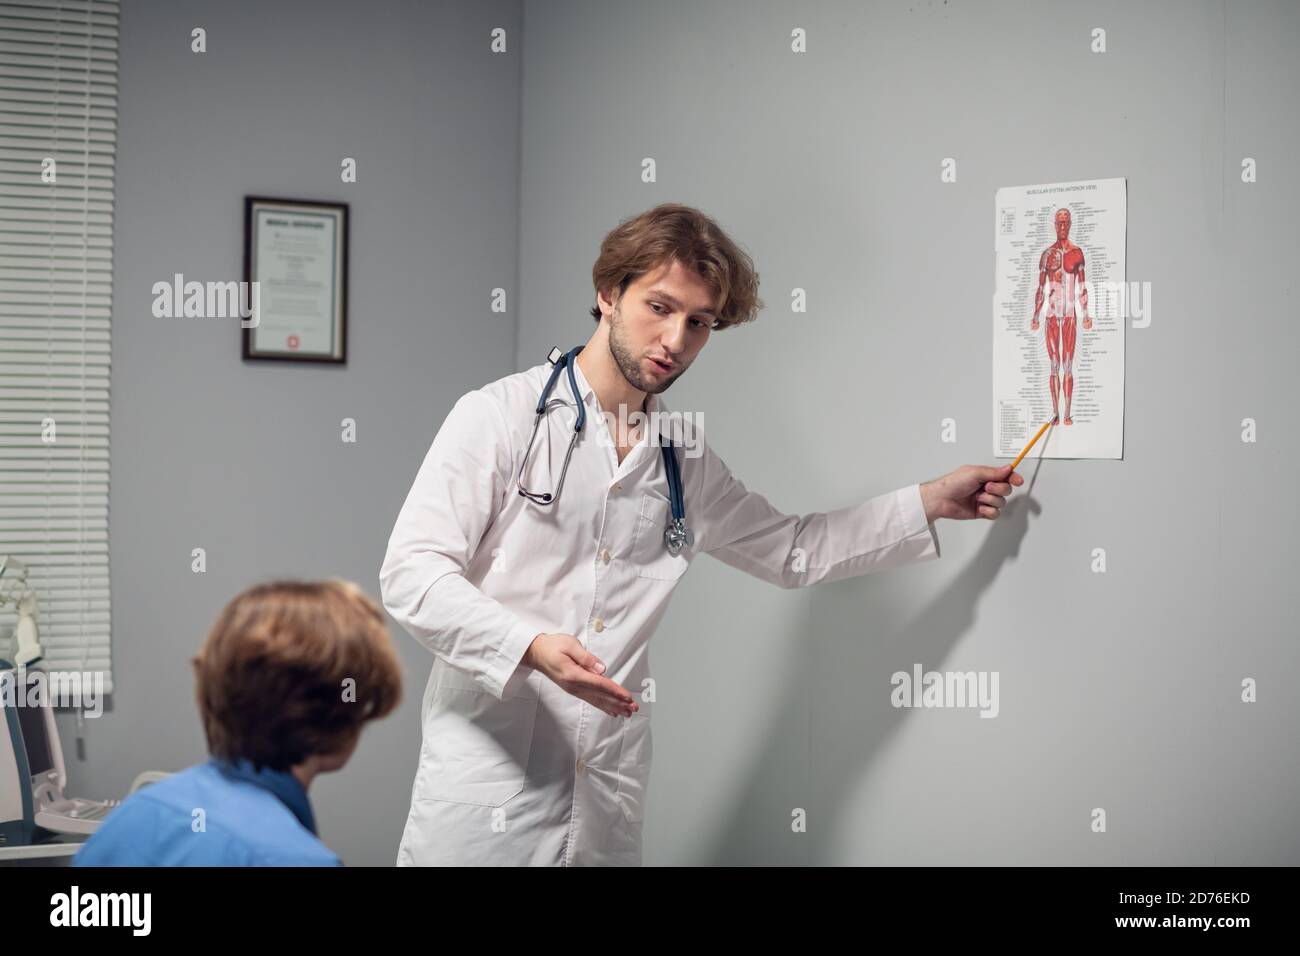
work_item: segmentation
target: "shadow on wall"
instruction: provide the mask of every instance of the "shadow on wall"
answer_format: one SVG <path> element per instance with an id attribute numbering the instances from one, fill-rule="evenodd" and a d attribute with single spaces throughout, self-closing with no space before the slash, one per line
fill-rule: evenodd
<path id="1" fill-rule="evenodd" d="M 855 719 L 834 725 L 841 739 L 814 739 L 811 744 L 816 753 L 830 756 L 808 762 L 817 803 L 809 809 L 822 819 L 805 834 L 796 835 L 802 848 L 797 859 L 772 859 L 779 841 L 753 839 L 754 833 L 771 833 L 774 825 L 789 830 L 791 807 L 776 806 L 762 794 L 783 797 L 791 792 L 787 763 L 774 745 L 760 751 L 725 803 L 736 808 L 702 861 L 707 865 L 766 865 L 785 863 L 826 864 L 835 854 L 825 841 L 836 829 L 833 822 L 845 809 L 844 796 L 859 784 L 875 759 L 910 715 L 896 713 L 885 690 L 864 694 L 861 674 L 898 670 L 897 661 L 920 661 L 929 669 L 939 669 L 974 621 L 977 604 L 1006 561 L 1017 556 L 1031 517 L 1043 509 L 1031 495 L 1043 460 L 1038 458 L 1030 480 L 1012 496 L 976 553 L 944 592 L 909 620 L 909 608 L 889 599 L 890 588 L 880 586 L 881 600 L 870 600 L 872 641 L 851 664 L 837 656 L 834 667 L 825 668 L 813 690 L 837 715 L 852 707 Z M 799 681 L 790 681 L 785 699 L 773 702 L 771 729 L 806 723 L 810 706 Z M 790 737 L 773 729 L 760 739 L 778 741 Z"/>

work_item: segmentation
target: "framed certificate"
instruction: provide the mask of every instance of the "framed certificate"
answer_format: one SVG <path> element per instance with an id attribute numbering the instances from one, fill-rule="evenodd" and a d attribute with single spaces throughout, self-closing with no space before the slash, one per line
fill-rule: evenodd
<path id="1" fill-rule="evenodd" d="M 348 243 L 348 204 L 249 196 L 245 198 L 245 238 L 244 269 L 251 315 L 242 323 L 244 360 L 312 361 L 344 364 L 346 360 Z"/>

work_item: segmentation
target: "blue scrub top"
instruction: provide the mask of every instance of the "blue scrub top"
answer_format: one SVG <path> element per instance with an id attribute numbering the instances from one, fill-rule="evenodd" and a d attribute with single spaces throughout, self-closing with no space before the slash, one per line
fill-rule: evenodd
<path id="1" fill-rule="evenodd" d="M 256 772 L 246 759 L 233 763 L 214 758 L 138 790 L 110 813 L 73 858 L 73 866 L 339 866 L 342 860 L 316 837 L 314 816 L 305 789 L 292 773 L 263 767 Z"/>

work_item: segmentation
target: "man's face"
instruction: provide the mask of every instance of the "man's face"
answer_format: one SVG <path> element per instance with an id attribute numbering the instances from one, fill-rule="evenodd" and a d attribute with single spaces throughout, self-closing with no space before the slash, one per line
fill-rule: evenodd
<path id="1" fill-rule="evenodd" d="M 1056 213 L 1055 221 L 1056 235 L 1059 240 L 1065 240 L 1069 234 L 1071 218 L 1068 210 L 1061 210 Z"/>
<path id="2" fill-rule="evenodd" d="M 634 388 L 652 394 L 662 393 L 689 367 L 708 339 L 713 321 L 716 294 L 703 279 L 675 260 L 634 280 L 612 306 L 602 295 L 597 302 L 610 323 L 610 350 L 623 375 Z M 671 368 L 663 368 L 655 359 L 671 362 Z"/>

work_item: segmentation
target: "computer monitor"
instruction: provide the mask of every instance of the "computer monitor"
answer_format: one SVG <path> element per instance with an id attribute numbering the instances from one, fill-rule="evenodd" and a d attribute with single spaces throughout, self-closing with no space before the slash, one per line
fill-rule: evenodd
<path id="1" fill-rule="evenodd" d="M 40 829 L 88 835 L 117 804 L 118 800 L 85 800 L 65 794 L 68 779 L 55 711 L 49 675 L 39 668 L 8 672 L 9 679 L 17 679 L 13 708 L 5 707 L 5 720 L 9 725 L 10 755 L 6 756 L 0 748 L 4 761 L 0 768 L 0 829 L 9 840 L 28 838 Z"/>
<path id="2" fill-rule="evenodd" d="M 41 668 L 21 671 L 8 670 L 5 677 L 16 682 L 13 696 L 15 706 L 4 706 L 8 747 L 0 745 L 0 843 L 30 840 L 39 829 L 67 833 L 91 833 L 119 801 L 94 801 L 66 796 L 67 774 L 53 707 L 53 695 L 48 676 Z"/>
<path id="3" fill-rule="evenodd" d="M 35 828 L 32 776 L 28 764 L 19 716 L 24 708 L 18 705 L 20 689 L 17 683 L 17 675 L 8 661 L 0 661 L 0 680 L 3 684 L 0 695 L 0 847 L 27 844 L 31 841 Z"/>
<path id="4" fill-rule="evenodd" d="M 62 753 L 56 761 L 53 747 L 58 746 L 57 726 L 54 720 L 48 693 L 33 694 L 29 691 L 33 683 L 44 678 L 39 671 L 26 671 L 26 685 L 20 692 L 28 706 L 17 707 L 20 726 L 30 774 L 34 784 L 36 779 L 52 771 L 59 771 Z M 33 700 L 39 700 L 40 706 L 29 706 Z"/>
<path id="5" fill-rule="evenodd" d="M 42 806 L 63 801 L 67 778 L 64 757 L 54 712 L 49 676 L 42 668 L 27 668 L 16 673 L 20 678 L 18 691 L 22 705 L 16 708 L 37 811 L 41 810 Z"/>

